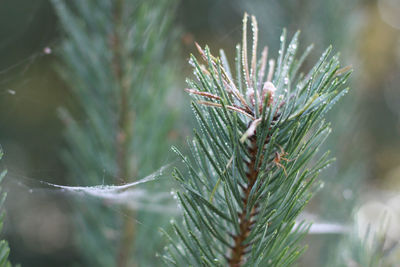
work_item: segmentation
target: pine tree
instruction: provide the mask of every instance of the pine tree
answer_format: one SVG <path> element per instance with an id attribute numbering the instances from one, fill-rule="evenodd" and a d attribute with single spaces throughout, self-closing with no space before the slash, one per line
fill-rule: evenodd
<path id="1" fill-rule="evenodd" d="M 171 27 L 175 1 L 165 0 L 132 0 L 68 1 L 52 0 L 66 37 L 62 44 L 60 53 L 63 65 L 60 72 L 73 92 L 80 108 L 81 116 L 73 116 L 64 109 L 60 114 L 67 127 L 66 138 L 69 148 L 62 155 L 70 174 L 70 181 L 77 185 L 118 184 L 132 182 L 139 177 L 144 177 L 166 163 L 166 156 L 171 142 L 166 137 L 174 126 L 174 109 L 167 106 L 166 100 L 167 90 L 172 87 L 174 66 L 167 58 L 166 54 L 173 54 L 174 48 L 172 41 L 175 34 Z M 121 213 L 115 213 L 100 202 L 85 200 L 90 203 L 78 203 L 76 216 L 79 230 L 77 241 L 87 266 L 129 266 L 136 264 L 143 266 L 155 266 L 155 254 L 158 248 L 164 246 L 160 242 L 157 229 L 168 219 L 149 211 L 124 208 Z M 147 194 L 156 194 L 156 189 L 149 185 Z"/>
<path id="2" fill-rule="evenodd" d="M 183 213 L 183 223 L 172 223 L 179 241 L 166 234 L 172 242 L 167 248 L 168 252 L 164 257 L 166 263 L 173 266 L 287 266 L 293 263 L 305 249 L 298 242 L 308 230 L 308 223 L 296 223 L 296 218 L 319 187 L 316 181 L 319 172 L 330 164 L 329 152 L 319 153 L 318 149 L 331 130 L 323 117 L 336 101 L 348 91 L 342 87 L 350 73 L 349 68 L 341 68 L 337 56 L 330 56 L 331 48 L 327 49 L 312 69 L 307 74 L 299 73 L 300 66 L 310 52 L 311 46 L 298 58 L 298 32 L 286 47 L 286 32 L 281 35 L 281 44 L 277 60 L 267 60 L 268 48 L 262 49 L 261 58 L 257 61 L 257 47 L 258 31 L 255 16 L 251 17 L 253 40 L 250 58 L 248 58 L 247 39 L 247 14 L 245 14 L 243 24 L 243 43 L 236 47 L 236 58 L 233 73 L 223 51 L 216 57 L 212 56 L 209 49 L 197 46 L 204 63 L 200 64 L 193 55 L 191 61 L 197 81 L 187 81 L 190 86 L 187 90 L 195 100 L 192 105 L 199 127 L 190 146 L 192 152 L 190 159 L 176 150 L 188 168 L 187 176 L 177 169 L 173 174 L 182 186 L 178 196 Z"/>
<path id="3" fill-rule="evenodd" d="M 7 267 L 11 267 L 11 263 L 9 262 L 8 258 L 10 251 L 7 240 L 0 240 L 0 266 Z M 5 213 L 3 209 L 4 209 L 4 204 L 6 197 L 7 194 L 4 192 L 2 192 L 0 198 L 0 232 L 2 231 L 4 220 Z M 6 174 L 6 170 L 3 170 L 0 174 L 0 182 L 1 184 Z M 0 151 L 0 160 L 1 160 L 3 156 L 3 152 L 1 149 Z M 2 191 L 0 186 L 0 192 Z"/>

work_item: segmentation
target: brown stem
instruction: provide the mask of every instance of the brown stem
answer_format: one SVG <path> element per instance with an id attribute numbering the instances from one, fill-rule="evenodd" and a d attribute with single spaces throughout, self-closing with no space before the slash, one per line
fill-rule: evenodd
<path id="1" fill-rule="evenodd" d="M 132 176 L 129 167 L 129 156 L 127 151 L 132 135 L 132 122 L 129 109 L 129 85 L 124 82 L 122 46 L 120 39 L 121 34 L 120 30 L 123 24 L 123 14 L 124 0 L 116 0 L 114 7 L 114 31 L 111 37 L 111 48 L 113 52 L 112 66 L 116 82 L 120 91 L 118 122 L 118 127 L 116 139 L 117 167 L 117 177 L 123 179 L 123 182 L 129 182 L 127 179 Z M 131 253 L 135 232 L 135 225 L 134 220 L 130 219 L 134 216 L 133 210 L 126 209 L 123 224 L 118 252 L 116 265 L 119 267 L 124 267 L 129 265 L 129 257 Z"/>
<path id="2" fill-rule="evenodd" d="M 257 151 L 257 140 L 255 136 L 250 138 L 251 143 L 249 147 L 250 160 L 247 164 L 248 170 L 246 174 L 247 176 L 247 185 L 243 188 L 243 207 L 242 211 L 238 214 L 239 224 L 239 233 L 233 236 L 234 242 L 233 248 L 231 250 L 231 256 L 229 260 L 229 267 L 240 267 L 243 262 L 246 251 L 248 244 L 244 244 L 244 242 L 249 235 L 252 227 L 254 223 L 254 218 L 257 213 L 257 204 L 252 208 L 249 215 L 246 212 L 248 204 L 250 193 L 256 182 L 258 175 L 258 167 L 255 166 Z"/>

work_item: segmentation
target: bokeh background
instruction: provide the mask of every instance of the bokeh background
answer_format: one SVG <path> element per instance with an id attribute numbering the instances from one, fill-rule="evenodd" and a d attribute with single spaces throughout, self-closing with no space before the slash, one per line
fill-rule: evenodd
<path id="1" fill-rule="evenodd" d="M 193 41 L 210 45 L 212 52 L 223 47 L 229 56 L 241 37 L 241 22 L 244 11 L 256 15 L 259 23 L 261 43 L 270 46 L 271 55 L 276 55 L 282 28 L 287 28 L 290 37 L 299 28 L 302 33 L 300 39 L 303 49 L 311 42 L 315 45 L 314 52 L 306 65 L 310 66 L 328 45 L 332 44 L 336 52 L 340 52 L 343 65 L 353 65 L 354 71 L 351 80 L 351 94 L 329 114 L 333 127 L 333 133 L 327 145 L 338 159 L 336 164 L 322 174 L 326 186 L 307 211 L 323 221 L 344 222 L 351 216 L 356 216 L 359 221 L 376 217 L 377 212 L 385 208 L 389 209 L 393 217 L 393 225 L 400 225 L 400 201 L 398 196 L 400 188 L 400 0 L 360 0 L 320 1 L 316 0 L 298 1 L 182 0 L 174 18 L 179 35 L 179 52 L 175 56 L 182 70 L 178 75 L 177 88 L 184 88 L 185 77 L 191 75 L 190 65 L 186 63 L 190 53 L 195 52 Z M 76 111 L 72 95 L 55 70 L 58 59 L 54 52 L 62 38 L 57 18 L 50 2 L 46 0 L 1 0 L 0 8 L 0 143 L 6 154 L 1 164 L 9 170 L 5 187 L 8 192 L 6 225 L 4 237 L 9 240 L 11 249 L 11 261 L 26 266 L 66 266 L 79 265 L 80 257 L 72 239 L 74 229 L 69 204 L 72 197 L 53 190 L 39 190 L 42 181 L 58 184 L 68 184 L 65 167 L 60 160 L 60 152 L 66 145 L 63 138 L 64 128 L 56 112 L 59 107 L 66 107 Z M 339 236 L 312 236 L 307 239 L 312 245 L 302 259 L 304 266 L 324 261 L 330 255 L 325 255 L 331 239 L 339 239 Z M 176 130 L 183 139 L 191 133 L 190 112 L 187 99 L 182 92 L 181 119 L 190 122 Z M 391 227 L 391 235 L 395 241 L 400 239 L 400 227 Z"/>

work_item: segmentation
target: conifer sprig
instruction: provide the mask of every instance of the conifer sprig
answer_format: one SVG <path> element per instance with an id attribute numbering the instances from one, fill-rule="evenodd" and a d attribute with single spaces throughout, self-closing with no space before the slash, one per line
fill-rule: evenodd
<path id="1" fill-rule="evenodd" d="M 298 72 L 312 46 L 307 48 L 304 54 L 297 58 L 299 32 L 295 34 L 290 43 L 286 46 L 286 31 L 282 35 L 278 58 L 268 60 L 268 47 L 263 48 L 261 58 L 257 60 L 258 27 L 255 17 L 251 17 L 253 39 L 250 59 L 248 58 L 247 39 L 248 15 L 244 14 L 243 24 L 243 43 L 236 47 L 235 76 L 233 76 L 224 52 L 220 51 L 220 57 L 211 56 L 209 48 L 196 45 L 205 64 L 200 63 L 193 55 L 190 59 L 197 81 L 188 81 L 190 88 L 186 90 L 196 99 L 192 105 L 200 129 L 194 132 L 194 138 L 190 145 L 192 156 L 188 158 L 175 149 L 187 166 L 188 172 L 184 175 L 178 170 L 173 174 L 183 187 L 178 196 L 183 212 L 183 224 L 172 224 L 180 241 L 172 241 L 164 258 L 165 262 L 173 266 L 287 266 L 294 262 L 304 249 L 297 241 L 307 232 L 307 223 L 295 227 L 295 220 L 318 187 L 314 182 L 319 172 L 329 164 L 328 152 L 317 154 L 318 148 L 330 132 L 329 124 L 324 121 L 323 116 L 339 98 L 348 91 L 342 88 L 350 73 L 347 68 L 341 70 L 337 55 L 330 58 L 331 48 L 327 49 L 312 69 L 305 75 Z"/>
<path id="2" fill-rule="evenodd" d="M 173 26 L 173 16 L 176 5 L 176 0 L 100 0 L 96 1 L 64 0 L 52 0 L 65 36 L 60 46 L 60 57 L 63 63 L 60 71 L 74 95 L 74 99 L 79 106 L 80 116 L 73 115 L 66 110 L 62 110 L 61 116 L 66 126 L 66 141 L 69 148 L 62 152 L 62 157 L 68 169 L 70 182 L 75 185 L 121 184 L 134 182 L 137 178 L 146 176 L 165 163 L 171 140 L 165 137 L 174 129 L 175 117 L 175 110 L 167 105 L 166 97 L 174 82 L 173 68 L 175 61 L 170 60 L 175 50 L 173 39 L 176 35 Z M 77 239 L 82 257 L 87 266 L 155 266 L 159 259 L 154 257 L 155 252 L 165 245 L 160 242 L 159 233 L 154 230 L 168 222 L 169 216 L 157 214 L 139 206 L 134 210 L 128 205 L 121 205 L 122 215 L 108 208 L 104 203 L 92 200 L 86 205 L 77 202 L 76 220 L 79 232 Z M 159 190 L 156 185 L 148 184 L 141 188 L 151 195 L 158 194 Z M 157 186 L 164 189 L 169 186 L 160 181 Z M 168 106 L 169 112 L 165 112 Z"/>

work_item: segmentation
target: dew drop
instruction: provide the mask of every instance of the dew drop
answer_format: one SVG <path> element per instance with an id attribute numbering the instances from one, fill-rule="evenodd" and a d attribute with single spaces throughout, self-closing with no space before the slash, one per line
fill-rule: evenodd
<path id="1" fill-rule="evenodd" d="M 7 92 L 12 95 L 15 95 L 16 93 L 16 91 L 14 90 L 8 89 Z"/>
<path id="2" fill-rule="evenodd" d="M 45 47 L 43 50 L 44 54 L 48 54 L 47 55 L 52 53 L 52 49 L 49 47 Z"/>
<path id="3" fill-rule="evenodd" d="M 195 67 L 195 66 L 194 62 L 192 58 L 190 58 L 188 62 L 191 66 Z"/>
<path id="4" fill-rule="evenodd" d="M 286 77 L 284 79 L 284 83 L 286 86 L 289 82 L 289 79 L 290 78 Z"/>

